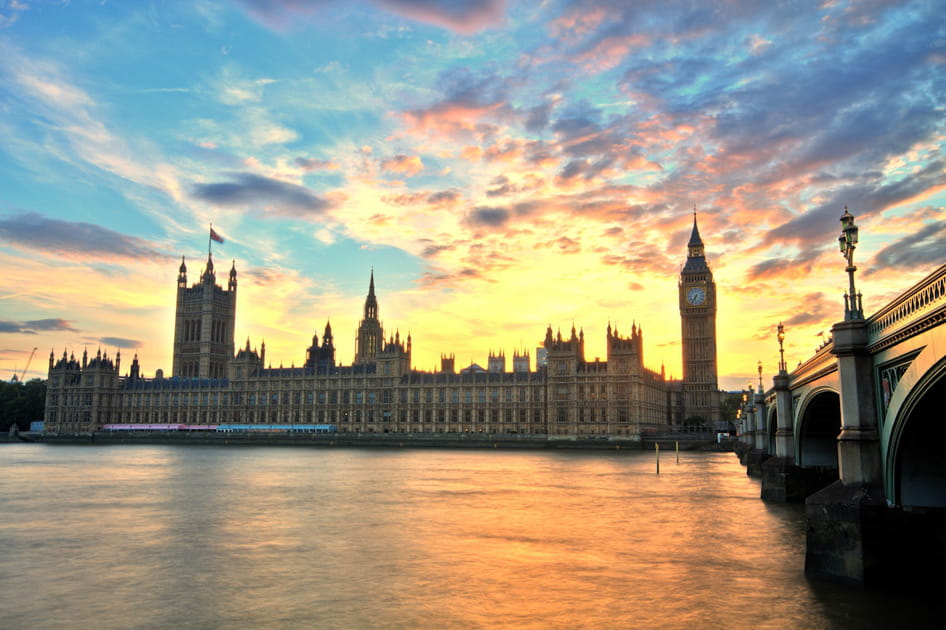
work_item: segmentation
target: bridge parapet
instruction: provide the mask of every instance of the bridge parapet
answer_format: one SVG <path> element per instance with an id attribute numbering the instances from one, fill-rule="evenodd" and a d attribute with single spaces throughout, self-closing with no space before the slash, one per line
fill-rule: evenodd
<path id="1" fill-rule="evenodd" d="M 876 352 L 935 326 L 946 318 L 946 263 L 931 274 L 909 289 L 869 318 L 868 323 L 868 346 L 871 353 Z"/>
<path id="2" fill-rule="evenodd" d="M 833 352 L 834 347 L 833 340 L 829 340 L 819 347 L 813 356 L 796 367 L 789 376 L 790 380 L 790 388 L 794 390 L 800 387 L 823 378 L 827 374 L 837 370 L 837 362 Z"/>

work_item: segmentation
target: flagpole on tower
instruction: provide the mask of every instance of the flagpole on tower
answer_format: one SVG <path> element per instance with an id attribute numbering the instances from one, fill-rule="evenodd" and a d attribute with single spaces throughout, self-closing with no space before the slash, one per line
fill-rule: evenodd
<path id="1" fill-rule="evenodd" d="M 209 256 L 211 253 L 212 240 L 222 244 L 225 242 L 225 239 L 213 230 L 212 223 L 211 221 L 210 225 L 208 243 L 208 254 Z"/>

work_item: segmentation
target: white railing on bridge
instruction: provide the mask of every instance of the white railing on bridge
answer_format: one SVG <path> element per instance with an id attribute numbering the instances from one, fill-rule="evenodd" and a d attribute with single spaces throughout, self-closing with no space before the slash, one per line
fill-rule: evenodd
<path id="1" fill-rule="evenodd" d="M 899 337 L 899 333 L 906 332 L 914 325 L 922 323 L 923 320 L 936 311 L 946 307 L 946 263 L 931 274 L 898 297 L 869 318 L 868 327 L 869 345 L 874 346 L 890 336 Z M 936 322 L 929 322 L 933 326 Z M 922 324 L 919 329 L 925 328 Z"/>

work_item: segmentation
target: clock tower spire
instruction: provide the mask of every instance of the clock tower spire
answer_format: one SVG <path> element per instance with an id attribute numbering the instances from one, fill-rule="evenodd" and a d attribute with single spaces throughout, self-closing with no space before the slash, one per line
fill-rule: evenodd
<path id="1" fill-rule="evenodd" d="M 701 424 L 715 424 L 720 418 L 717 369 L 716 318 L 716 287 L 712 273 L 706 261 L 704 246 L 698 227 L 696 213 L 694 209 L 693 225 L 687 248 L 687 258 L 680 275 L 679 288 L 679 301 L 682 329 L 683 388 L 684 420 L 700 418 Z"/>

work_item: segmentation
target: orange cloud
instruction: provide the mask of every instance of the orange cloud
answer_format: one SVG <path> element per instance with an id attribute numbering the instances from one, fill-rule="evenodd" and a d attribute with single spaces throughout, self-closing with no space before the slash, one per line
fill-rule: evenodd
<path id="1" fill-rule="evenodd" d="M 381 165 L 383 169 L 389 172 L 402 173 L 409 177 L 414 176 L 424 170 L 424 165 L 420 157 L 415 155 L 411 156 L 403 154 L 398 154 L 391 158 L 382 161 Z"/>

